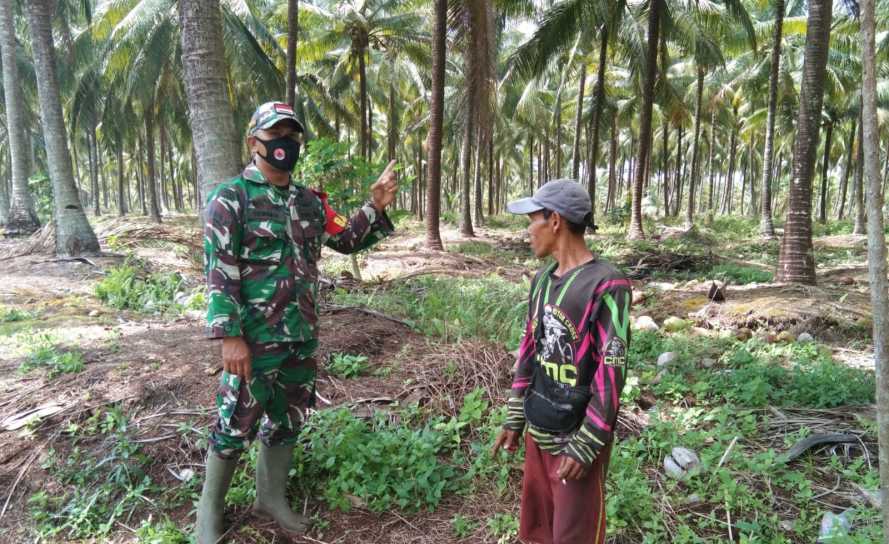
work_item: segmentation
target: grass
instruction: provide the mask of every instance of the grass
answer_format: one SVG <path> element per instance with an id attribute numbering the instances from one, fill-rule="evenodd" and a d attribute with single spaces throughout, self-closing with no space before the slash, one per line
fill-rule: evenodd
<path id="1" fill-rule="evenodd" d="M 59 347 L 57 339 L 51 333 L 27 333 L 18 340 L 19 345 L 23 346 L 25 357 L 19 368 L 20 372 L 26 373 L 38 368 L 44 368 L 48 370 L 47 376 L 51 379 L 65 373 L 77 373 L 83 371 L 85 364 L 82 354 L 76 350 L 64 350 Z"/>
<path id="2" fill-rule="evenodd" d="M 475 279 L 435 277 L 420 277 L 372 291 L 334 291 L 333 298 L 339 304 L 366 306 L 390 315 L 407 319 L 419 331 L 430 336 L 438 337 L 445 341 L 456 341 L 466 338 L 484 339 L 516 346 L 519 342 L 527 306 L 528 283 L 515 284 L 496 276 Z"/>

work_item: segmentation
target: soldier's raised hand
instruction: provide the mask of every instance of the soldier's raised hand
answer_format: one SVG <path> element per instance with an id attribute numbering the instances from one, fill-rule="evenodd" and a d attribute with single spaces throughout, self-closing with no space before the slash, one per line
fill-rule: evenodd
<path id="1" fill-rule="evenodd" d="M 398 187 L 394 168 L 397 161 L 391 160 L 375 183 L 371 187 L 373 204 L 378 210 L 382 211 L 390 204 L 394 201 Z"/>
<path id="2" fill-rule="evenodd" d="M 223 361 L 223 369 L 230 374 L 236 375 L 249 382 L 252 376 L 252 364 L 250 352 L 246 342 L 242 337 L 227 337 L 223 339 L 222 353 Z"/>

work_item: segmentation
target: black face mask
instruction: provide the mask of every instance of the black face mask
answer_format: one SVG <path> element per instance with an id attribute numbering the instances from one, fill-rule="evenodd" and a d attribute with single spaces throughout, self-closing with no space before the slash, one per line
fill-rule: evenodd
<path id="1" fill-rule="evenodd" d="M 257 140 L 265 145 L 266 149 L 266 155 L 259 155 L 275 169 L 289 172 L 293 170 L 299 157 L 300 148 L 300 144 L 288 136 L 265 140 L 255 136 Z"/>

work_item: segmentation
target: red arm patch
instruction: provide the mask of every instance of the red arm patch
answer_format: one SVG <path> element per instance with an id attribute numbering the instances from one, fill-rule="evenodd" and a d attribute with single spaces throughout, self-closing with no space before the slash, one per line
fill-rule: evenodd
<path id="1" fill-rule="evenodd" d="M 313 190 L 311 191 L 318 196 L 322 203 L 326 220 L 325 227 L 325 231 L 330 235 L 335 236 L 345 231 L 348 221 L 345 217 L 334 210 L 328 203 L 328 195 L 324 192 Z"/>

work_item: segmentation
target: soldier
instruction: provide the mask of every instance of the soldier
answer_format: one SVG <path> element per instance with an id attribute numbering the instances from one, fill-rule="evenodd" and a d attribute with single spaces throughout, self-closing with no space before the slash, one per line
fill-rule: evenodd
<path id="1" fill-rule="evenodd" d="M 289 105 L 271 102 L 259 106 L 248 125 L 246 143 L 253 159 L 240 176 L 219 185 L 208 197 L 204 238 L 208 292 L 208 337 L 222 340 L 223 372 L 216 397 L 217 417 L 211 429 L 204 484 L 197 514 L 196 535 L 199 544 L 217 543 L 223 535 L 224 499 L 239 458 L 258 431 L 261 443 L 257 463 L 255 512 L 273 518 L 283 529 L 295 533 L 305 532 L 308 520 L 290 509 L 286 496 L 288 473 L 298 432 L 314 400 L 318 317 L 318 262 L 323 244 L 345 254 L 367 248 L 394 231 L 384 209 L 394 200 L 397 188 L 391 161 L 372 188 L 372 198 L 348 220 L 331 209 L 326 195 L 291 182 L 290 175 L 299 156 L 304 130 Z"/>

